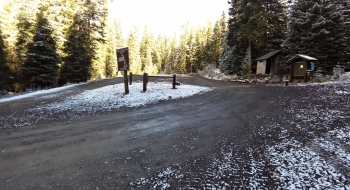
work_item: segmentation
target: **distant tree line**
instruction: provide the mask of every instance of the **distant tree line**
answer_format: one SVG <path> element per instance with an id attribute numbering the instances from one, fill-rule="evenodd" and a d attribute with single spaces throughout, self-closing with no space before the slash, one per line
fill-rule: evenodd
<path id="1" fill-rule="evenodd" d="M 106 60 L 107 53 L 99 54 L 104 51 L 104 48 L 108 48 L 105 44 L 107 33 L 104 31 L 107 27 L 107 0 L 33 0 L 29 1 L 23 0 L 13 0 L 8 2 L 2 7 L 0 21 L 1 44 L 0 51 L 0 74 L 1 78 L 0 85 L 0 89 L 22 91 L 28 88 L 48 87 L 48 88 L 62 85 L 68 82 L 82 82 L 88 80 L 93 76 L 104 75 L 106 71 L 102 69 L 105 65 L 110 64 Z"/>
<path id="2" fill-rule="evenodd" d="M 11 90 L 19 92 L 31 88 L 47 88 L 59 86 L 69 83 L 85 82 L 92 79 L 98 79 L 108 77 L 114 77 L 118 74 L 116 60 L 116 48 L 129 47 L 130 61 L 130 71 L 134 73 L 148 72 L 152 74 L 161 73 L 184 73 L 195 72 L 207 64 L 212 63 L 219 65 L 218 59 L 221 52 L 222 44 L 226 30 L 226 19 L 224 12 L 215 23 L 208 22 L 207 26 L 195 28 L 188 23 L 184 23 L 181 34 L 171 37 L 159 34 L 156 38 L 146 27 L 141 34 L 136 26 L 125 39 L 123 37 L 121 24 L 116 20 L 109 17 L 108 10 L 109 0 L 10 0 L 0 10 L 0 90 Z"/>
<path id="3" fill-rule="evenodd" d="M 196 72 L 209 64 L 213 64 L 224 72 L 240 74 L 249 74 L 252 70 L 252 64 L 255 59 L 273 50 L 282 49 L 285 54 L 285 61 L 297 54 L 304 54 L 317 58 L 320 66 L 328 73 L 337 63 L 349 67 L 350 57 L 350 0 L 310 0 L 304 1 L 294 0 L 230 0 L 229 5 L 229 19 L 224 14 L 214 23 L 208 22 L 207 26 L 195 28 L 186 22 L 182 27 L 182 32 L 171 37 L 161 34 L 156 37 L 145 27 L 142 32 L 136 27 L 124 39 L 121 24 L 109 17 L 107 8 L 109 4 L 108 0 L 10 0 L 0 10 L 0 90 L 23 91 L 28 88 L 47 87 L 55 87 L 69 83 L 84 82 L 88 80 L 109 77 L 114 77 L 118 74 L 117 69 L 115 52 L 117 48 L 129 46 L 130 66 L 130 71 L 136 74 L 146 72 L 151 74 L 164 73 L 187 73 Z"/>
<path id="4" fill-rule="evenodd" d="M 224 40 L 223 50 L 219 59 L 221 71 L 229 73 L 248 74 L 252 71 L 251 66 L 253 61 L 259 57 L 273 50 L 278 50 L 282 49 L 285 54 L 285 62 L 296 54 L 305 54 L 317 58 L 319 61 L 318 67 L 322 67 L 323 71 L 331 73 L 333 67 L 338 63 L 349 69 L 350 57 L 350 0 L 344 0 L 253 0 L 230 0 L 230 4 L 228 24 L 228 30 Z M 288 65 L 283 65 L 284 70 L 288 70 Z"/>

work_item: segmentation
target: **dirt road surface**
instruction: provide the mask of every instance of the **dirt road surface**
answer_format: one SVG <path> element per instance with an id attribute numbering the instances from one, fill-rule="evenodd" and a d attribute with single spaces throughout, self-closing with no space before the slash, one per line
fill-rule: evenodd
<path id="1" fill-rule="evenodd" d="M 186 98 L 164 101 L 142 107 L 122 109 L 110 112 L 102 112 L 95 116 L 77 120 L 53 121 L 40 122 L 34 125 L 19 127 L 3 126 L 0 130 L 0 189 L 164 189 L 169 188 L 188 189 L 222 188 L 231 189 L 235 187 L 252 188 L 251 179 L 260 180 L 260 187 L 273 189 L 282 185 L 272 178 L 273 167 L 264 155 L 264 148 L 279 142 L 280 128 L 263 128 L 273 123 L 283 124 L 281 115 L 290 104 L 290 100 L 302 97 L 304 89 L 280 85 L 274 86 L 254 84 L 242 84 L 212 80 L 197 76 L 178 76 L 178 80 L 182 83 L 211 87 L 214 89 L 207 93 Z M 39 105 L 62 100 L 62 98 L 88 90 L 122 82 L 122 77 L 86 84 L 69 89 L 52 98 L 43 99 L 38 97 L 28 98 L 0 104 L 0 116 L 12 114 L 24 114 L 23 110 Z M 234 158 L 237 171 L 226 175 L 219 175 L 215 165 L 221 164 L 220 168 L 233 162 Z M 261 163 L 258 175 L 253 176 L 249 169 L 252 160 Z M 231 149 L 231 160 L 227 160 L 227 156 Z M 344 185 L 349 182 L 345 178 Z"/>

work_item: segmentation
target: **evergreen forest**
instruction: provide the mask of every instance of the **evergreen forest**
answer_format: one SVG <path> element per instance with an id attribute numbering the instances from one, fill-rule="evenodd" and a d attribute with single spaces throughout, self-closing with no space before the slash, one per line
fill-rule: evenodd
<path id="1" fill-rule="evenodd" d="M 263 55 L 274 50 L 282 50 L 284 54 L 284 60 L 281 66 L 282 73 L 289 73 L 289 66 L 284 63 L 297 54 L 304 54 L 318 59 L 317 67 L 322 69 L 325 74 L 331 74 L 333 67 L 338 64 L 349 70 L 350 66 L 350 0 L 246 0 L 231 0 L 229 10 L 228 27 L 219 61 L 220 65 L 221 71 L 228 73 L 232 73 L 244 75 L 249 75 L 252 71 L 252 64 L 254 60 Z"/>
<path id="2" fill-rule="evenodd" d="M 0 9 L 0 91 L 11 91 L 22 92 L 27 89 L 40 88 L 50 88 L 64 85 L 68 83 L 77 83 L 117 76 L 116 49 L 129 46 L 130 72 L 137 74 L 145 72 L 150 74 L 167 73 L 192 73 L 197 72 L 210 64 L 220 68 L 222 72 L 240 74 L 249 74 L 252 69 L 252 64 L 256 58 L 273 50 L 283 49 L 287 59 L 296 54 L 304 54 L 318 58 L 321 66 L 329 72 L 338 63 L 345 65 L 350 62 L 350 0 L 305 0 L 301 1 L 281 0 L 232 0 L 228 2 L 228 19 L 224 11 L 213 24 L 210 20 L 205 27 L 195 27 L 188 23 L 183 24 L 181 33 L 170 36 L 160 34 L 156 36 L 147 28 L 134 27 L 124 38 L 121 21 L 110 17 L 108 12 L 109 0 L 9 0 Z"/>

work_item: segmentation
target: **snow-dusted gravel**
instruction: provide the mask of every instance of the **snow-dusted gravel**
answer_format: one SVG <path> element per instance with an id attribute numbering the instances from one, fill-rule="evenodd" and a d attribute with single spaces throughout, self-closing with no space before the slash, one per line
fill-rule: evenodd
<path id="1" fill-rule="evenodd" d="M 270 90 L 276 92 L 273 97 L 264 97 L 252 104 L 266 104 L 270 105 L 248 119 L 244 118 L 244 112 L 253 112 L 256 107 L 244 101 L 244 108 L 238 115 L 235 107 L 223 108 L 222 113 L 218 113 L 214 120 L 208 120 L 200 115 L 192 116 L 198 126 L 186 128 L 190 133 L 181 131 L 180 140 L 166 141 L 168 146 L 159 144 L 157 140 L 151 147 L 146 147 L 122 154 L 123 158 L 107 157 L 116 160 L 120 160 L 120 165 L 134 161 L 133 165 L 140 165 L 150 171 L 149 165 L 155 166 L 154 162 L 164 159 L 171 160 L 160 152 L 173 152 L 175 156 L 185 154 L 190 155 L 191 151 L 201 148 L 198 143 L 208 127 L 214 132 L 217 128 L 226 132 L 215 137 L 215 145 L 209 146 L 214 147 L 215 153 L 188 156 L 184 162 L 175 162 L 169 165 L 161 165 L 162 169 L 150 173 L 146 172 L 142 177 L 130 179 L 126 187 L 134 189 L 350 189 L 350 84 L 348 80 L 322 84 L 293 85 L 285 86 L 281 84 L 264 86 L 260 85 L 249 84 L 249 88 L 258 88 L 259 95 Z M 119 109 L 125 107 L 136 107 L 207 92 L 212 88 L 182 84 L 176 90 L 172 89 L 170 83 L 150 83 L 147 92 L 142 92 L 142 83 L 134 83 L 130 88 L 130 94 L 124 95 L 124 84 L 113 85 L 83 92 L 76 95 L 59 99 L 55 102 L 27 109 L 21 117 L 16 114 L 0 116 L 0 124 L 6 128 L 30 125 L 40 121 L 80 119 Z M 240 86 L 231 86 L 225 82 L 226 87 L 222 87 L 223 91 L 214 91 L 215 95 L 220 94 L 219 100 L 215 100 L 216 104 L 222 102 L 227 103 L 231 99 L 220 99 L 228 91 L 233 95 Z M 212 105 L 206 101 L 203 105 L 199 96 L 197 102 L 187 102 L 182 108 L 190 111 L 192 104 L 197 103 L 195 110 L 204 107 L 210 109 Z M 117 179 L 125 176 L 120 174 L 115 176 L 107 176 L 113 183 L 110 187 L 120 187 Z M 103 186 L 107 184 L 102 181 L 101 176 L 97 176 L 98 182 L 91 187 Z M 149 155 L 152 159 L 142 162 L 141 155 Z M 228 119 L 229 123 L 221 122 L 216 126 L 210 126 L 220 120 Z M 169 134 L 169 138 L 175 138 L 179 131 Z M 169 121 L 155 119 L 154 121 L 160 123 Z M 52 95 L 37 97 L 44 100 Z M 207 144 L 214 143 L 208 139 Z M 112 170 L 117 166 L 111 165 Z M 231 120 L 230 116 L 238 120 Z M 244 119 L 239 120 L 236 115 Z M 241 96 L 245 95 L 242 89 Z M 213 115 L 207 115 L 208 119 Z M 242 102 L 236 101 L 237 105 Z M 232 114 L 227 117 L 227 113 Z"/>
<path id="2" fill-rule="evenodd" d="M 181 98 L 191 96 L 196 94 L 203 93 L 210 91 L 210 88 L 191 85 L 183 85 L 175 89 L 171 89 L 172 85 L 168 83 L 149 83 L 147 86 L 147 91 L 145 92 L 142 91 L 142 83 L 135 83 L 132 85 L 130 85 L 129 94 L 125 95 L 124 92 L 124 84 L 120 84 L 112 85 L 104 87 L 97 89 L 85 91 L 80 94 L 67 98 L 62 102 L 55 103 L 41 107 L 41 108 L 46 109 L 50 109 L 56 111 L 62 111 L 73 110 L 76 112 L 82 112 L 87 110 L 96 111 L 109 110 L 113 109 L 117 109 L 121 107 L 133 107 L 144 106 L 148 104 L 154 103 L 165 100 Z"/>
<path id="3" fill-rule="evenodd" d="M 81 85 L 88 84 L 86 83 L 80 83 L 78 84 L 68 84 L 64 86 L 50 89 L 48 90 L 38 90 L 33 92 L 29 92 L 21 95 L 14 95 L 9 97 L 5 97 L 5 98 L 0 97 L 0 103 L 7 102 L 8 102 L 25 98 L 34 97 L 40 95 L 53 93 L 63 91 L 69 88 L 70 88 Z M 51 98 L 57 95 L 54 94 L 53 95 L 49 95 L 44 97 L 45 98 Z"/>
<path id="4" fill-rule="evenodd" d="M 129 86 L 129 94 L 125 94 L 124 84 L 122 83 L 85 91 L 76 95 L 66 97 L 50 104 L 44 104 L 25 110 L 23 115 L 13 114 L 5 116 L 0 116 L 0 128 L 18 127 L 35 124 L 40 121 L 49 121 L 62 120 L 68 122 L 73 119 L 80 119 L 101 114 L 99 113 L 109 112 L 113 110 L 117 110 L 124 107 L 136 107 L 143 106 L 161 101 L 186 97 L 208 92 L 211 88 L 193 85 L 183 84 L 176 89 L 172 89 L 172 84 L 164 82 L 160 83 L 150 82 L 147 86 L 147 91 L 143 92 L 142 82 L 136 82 Z M 0 99 L 0 103 L 16 100 L 23 98 L 31 97 L 44 94 L 46 96 L 41 96 L 35 99 L 40 100 L 50 99 L 59 95 L 55 94 L 47 94 L 62 90 L 66 90 L 69 86 L 61 88 L 44 91 L 40 91 L 32 93 L 13 97 Z"/>
<path id="5" fill-rule="evenodd" d="M 251 134 L 251 138 L 256 142 L 252 145 L 237 145 L 229 143 L 232 137 L 222 136 L 223 141 L 217 154 L 208 158 L 197 158 L 188 163 L 176 164 L 161 171 L 150 178 L 142 178 L 129 184 L 133 187 L 148 187 L 152 189 L 164 189 L 171 188 L 170 184 L 181 189 L 280 189 L 350 189 L 350 83 L 331 82 L 324 84 L 298 85 L 287 88 L 296 88 L 295 93 L 300 93 L 299 98 L 292 99 L 288 96 L 277 97 L 276 101 L 271 101 L 271 105 L 280 104 L 286 101 L 290 102 L 283 113 L 278 113 L 280 120 L 260 123 L 260 118 L 266 118 L 265 114 L 252 119 L 249 126 L 259 132 Z"/>

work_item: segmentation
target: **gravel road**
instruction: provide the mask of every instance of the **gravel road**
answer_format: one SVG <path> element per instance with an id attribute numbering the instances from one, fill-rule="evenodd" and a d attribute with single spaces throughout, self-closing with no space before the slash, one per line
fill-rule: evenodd
<path id="1" fill-rule="evenodd" d="M 0 189 L 167 189 L 210 189 L 257 188 L 277 189 L 285 183 L 275 179 L 275 168 L 266 152 L 266 148 L 277 144 L 290 137 L 294 136 L 304 143 L 309 142 L 310 137 L 298 131 L 283 133 L 283 128 L 275 126 L 286 124 L 289 115 L 285 109 L 294 105 L 296 99 L 303 98 L 308 91 L 301 87 L 277 85 L 243 84 L 212 80 L 197 76 L 178 76 L 178 80 L 183 83 L 210 87 L 214 89 L 207 93 L 186 98 L 159 102 L 160 103 L 134 108 L 124 108 L 119 110 L 104 112 L 78 120 L 41 121 L 34 125 L 19 127 L 3 126 L 0 130 Z M 60 101 L 65 97 L 88 90 L 123 82 L 121 77 L 77 86 L 55 94 L 23 99 L 0 104 L 0 116 L 25 114 L 24 110 L 39 105 Z M 348 166 L 338 171 L 343 177 L 332 185 L 349 185 L 346 174 Z M 281 133 L 286 135 L 281 139 Z M 349 152 L 349 146 L 344 150 Z M 323 134 L 328 131 L 319 131 Z M 348 122 L 341 124 L 347 126 Z"/>

